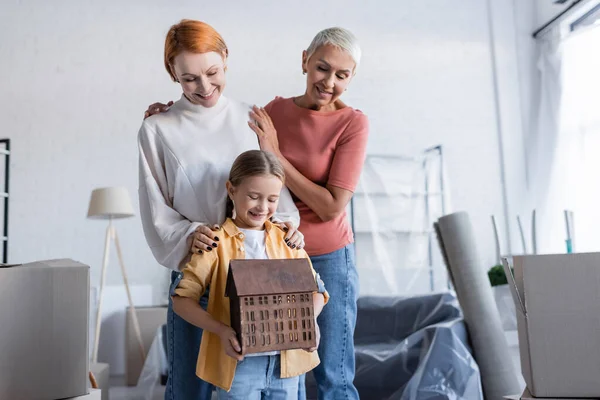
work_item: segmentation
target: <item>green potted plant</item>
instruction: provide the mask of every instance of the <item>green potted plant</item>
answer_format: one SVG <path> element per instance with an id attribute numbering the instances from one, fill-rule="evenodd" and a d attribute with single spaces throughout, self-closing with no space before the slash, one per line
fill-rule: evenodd
<path id="1" fill-rule="evenodd" d="M 492 287 L 508 284 L 507 278 L 505 274 L 503 266 L 501 264 L 497 264 L 490 268 L 488 272 L 488 276 L 490 283 Z"/>

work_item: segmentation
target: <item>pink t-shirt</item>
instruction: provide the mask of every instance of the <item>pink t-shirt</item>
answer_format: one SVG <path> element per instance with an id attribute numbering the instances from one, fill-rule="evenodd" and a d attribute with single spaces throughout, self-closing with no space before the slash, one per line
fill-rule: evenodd
<path id="1" fill-rule="evenodd" d="M 359 179 L 365 157 L 368 134 L 368 119 L 361 111 L 348 107 L 336 111 L 325 113 L 298 107 L 291 98 L 276 97 L 265 108 L 272 119 L 277 132 L 281 152 L 298 171 L 315 183 L 324 187 L 327 184 L 348 190 L 354 191 Z M 292 193 L 301 218 L 300 229 L 305 236 L 305 249 L 309 255 L 321 255 L 340 249 L 353 242 L 353 235 L 346 211 L 330 221 L 324 222 L 306 205 Z"/>

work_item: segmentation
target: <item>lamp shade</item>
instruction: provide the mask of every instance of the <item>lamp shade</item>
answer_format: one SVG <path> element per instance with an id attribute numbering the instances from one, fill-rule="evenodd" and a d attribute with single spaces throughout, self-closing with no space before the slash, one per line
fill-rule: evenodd
<path id="1" fill-rule="evenodd" d="M 91 196 L 88 212 L 88 218 L 100 219 L 121 218 L 126 218 L 134 215 L 128 191 L 123 187 L 109 187 L 105 188 L 98 188 L 93 190 Z"/>

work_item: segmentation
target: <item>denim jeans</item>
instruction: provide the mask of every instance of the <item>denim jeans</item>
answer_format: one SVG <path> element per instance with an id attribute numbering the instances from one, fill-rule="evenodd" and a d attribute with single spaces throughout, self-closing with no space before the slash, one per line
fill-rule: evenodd
<path id="1" fill-rule="evenodd" d="M 317 384 L 319 400 L 330 400 L 359 399 L 359 395 L 353 383 L 355 372 L 354 331 L 357 317 L 358 277 L 355 262 L 354 245 L 350 244 L 343 248 L 327 254 L 310 257 L 315 271 L 319 273 L 331 298 L 317 319 L 320 329 L 321 337 L 318 352 L 321 362 L 314 370 L 314 374 Z"/>
<path id="2" fill-rule="evenodd" d="M 232 387 L 229 392 L 217 387 L 218 400 L 293 400 L 297 398 L 298 388 L 298 377 L 284 378 L 280 378 L 280 355 L 273 356 L 256 356 L 246 357 L 240 362 L 238 362 Z"/>
<path id="3" fill-rule="evenodd" d="M 210 400 L 213 389 L 212 385 L 202 380 L 196 376 L 196 368 L 202 334 L 202 329 L 188 323 L 174 312 L 172 301 L 169 297 L 169 304 L 167 318 L 167 335 L 168 377 L 164 400 Z M 180 272 L 173 271 L 171 275 L 171 295 L 183 276 Z M 198 303 L 206 310 L 208 303 L 208 290 Z"/>

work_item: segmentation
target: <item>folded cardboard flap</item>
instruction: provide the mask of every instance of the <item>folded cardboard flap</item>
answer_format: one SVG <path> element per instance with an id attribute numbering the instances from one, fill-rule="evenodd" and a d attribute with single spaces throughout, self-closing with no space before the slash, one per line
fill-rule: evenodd
<path id="1" fill-rule="evenodd" d="M 523 314 L 526 315 L 526 310 L 524 300 L 523 302 L 524 297 L 519 294 L 518 287 L 516 283 L 515 278 L 512 272 L 507 258 L 502 258 L 502 263 L 505 273 L 510 291 L 514 302 L 516 307 L 520 309 Z"/>

